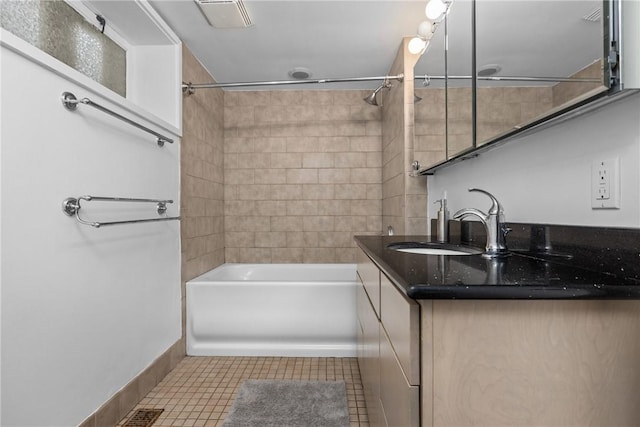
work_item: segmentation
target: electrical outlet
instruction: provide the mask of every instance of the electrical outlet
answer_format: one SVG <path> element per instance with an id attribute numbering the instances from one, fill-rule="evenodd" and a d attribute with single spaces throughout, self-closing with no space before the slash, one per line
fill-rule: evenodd
<path id="1" fill-rule="evenodd" d="M 619 166 L 619 158 L 603 160 L 592 162 L 591 175 L 591 203 L 592 209 L 619 209 L 620 205 L 620 189 Z"/>

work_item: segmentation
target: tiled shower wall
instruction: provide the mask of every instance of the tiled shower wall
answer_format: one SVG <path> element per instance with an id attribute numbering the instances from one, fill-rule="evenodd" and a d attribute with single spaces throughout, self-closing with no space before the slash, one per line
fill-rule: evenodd
<path id="1" fill-rule="evenodd" d="M 181 143 L 181 215 L 182 267 L 182 296 L 184 305 L 185 282 L 219 265 L 224 263 L 224 215 L 223 198 L 224 194 L 223 153 L 224 127 L 223 129 L 224 93 L 219 89 L 205 89 L 183 98 L 183 135 Z M 204 69 L 187 48 L 183 45 L 183 81 L 209 82 L 213 79 Z"/>
<path id="2" fill-rule="evenodd" d="M 400 45 L 389 75 L 405 74 L 403 83 L 392 81 L 392 88 L 384 93 L 383 120 L 383 167 L 382 171 L 383 189 L 383 230 L 386 235 L 388 225 L 393 228 L 395 234 L 428 234 L 426 177 L 410 177 L 411 164 L 415 160 L 414 123 L 414 93 L 413 68 L 420 56 L 410 54 L 406 46 L 411 38 L 405 38 Z"/>
<path id="3" fill-rule="evenodd" d="M 297 91 L 225 91 L 224 125 L 225 129 L 224 172 L 225 262 L 262 263 L 313 263 L 354 262 L 356 249 L 352 236 L 360 234 L 379 234 L 381 230 L 381 109 L 364 103 L 362 98 L 371 92 L 355 90 Z"/>

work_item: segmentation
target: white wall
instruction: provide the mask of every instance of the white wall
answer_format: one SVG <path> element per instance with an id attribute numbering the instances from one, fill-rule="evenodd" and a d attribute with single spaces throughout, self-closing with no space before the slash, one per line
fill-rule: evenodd
<path id="1" fill-rule="evenodd" d="M 485 211 L 490 205 L 489 198 L 478 193 L 467 193 L 467 187 L 478 187 L 489 191 L 503 204 L 507 221 L 591 226 L 640 227 L 640 94 L 635 94 L 610 105 L 513 141 L 480 156 L 438 171 L 434 176 L 428 178 L 428 186 L 430 218 L 435 217 L 436 207 L 433 203 L 446 189 L 451 213 L 458 209 L 466 207 L 475 207 Z M 620 157 L 621 190 L 620 209 L 610 210 L 592 210 L 591 205 L 591 165 L 594 160 Z"/>
<path id="2" fill-rule="evenodd" d="M 62 91 L 72 91 L 79 97 L 87 97 L 165 134 L 167 126 L 144 118 L 152 115 L 131 113 L 137 109 L 125 99 L 115 103 L 113 94 L 66 66 L 58 65 L 35 49 L 24 45 L 24 51 L 54 68 L 55 72 L 6 47 L 10 35 L 3 32 L 2 63 L 1 195 L 2 245 L 1 280 L 2 426 L 77 426 L 181 337 L 179 221 L 173 221 L 95 228 L 84 226 L 62 213 L 61 202 L 68 196 L 93 195 L 175 199 L 168 215 L 179 216 L 179 138 L 169 133 L 177 142 L 159 149 L 154 137 L 82 104 L 75 113 L 66 110 L 59 101 Z M 82 212 L 86 217 L 120 219 L 156 217 L 153 205 L 119 205 L 102 213 L 104 204 L 90 203 Z"/>

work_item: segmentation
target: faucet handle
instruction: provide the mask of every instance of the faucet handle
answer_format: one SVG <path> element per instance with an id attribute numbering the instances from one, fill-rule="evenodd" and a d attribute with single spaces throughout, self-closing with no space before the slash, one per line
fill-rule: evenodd
<path id="1" fill-rule="evenodd" d="M 482 193 L 486 195 L 491 199 L 492 203 L 492 205 L 488 212 L 489 215 L 498 215 L 503 213 L 503 209 L 501 205 L 497 199 L 490 193 L 485 190 L 477 188 L 469 188 L 468 191 L 471 192 L 478 192 Z"/>

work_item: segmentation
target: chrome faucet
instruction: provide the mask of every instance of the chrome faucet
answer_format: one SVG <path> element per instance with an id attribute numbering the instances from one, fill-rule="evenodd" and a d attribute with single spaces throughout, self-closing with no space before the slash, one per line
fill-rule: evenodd
<path id="1" fill-rule="evenodd" d="M 505 237 L 510 230 L 505 226 L 504 213 L 501 205 L 495 197 L 487 191 L 476 188 L 471 188 L 467 191 L 474 192 L 479 192 L 488 196 L 492 201 L 492 205 L 487 214 L 477 209 L 471 208 L 467 208 L 461 209 L 454 213 L 452 218 L 459 220 L 466 216 L 471 215 L 478 217 L 485 227 L 486 231 L 487 239 L 485 250 L 483 257 L 490 258 L 505 256 L 508 254 Z"/>

